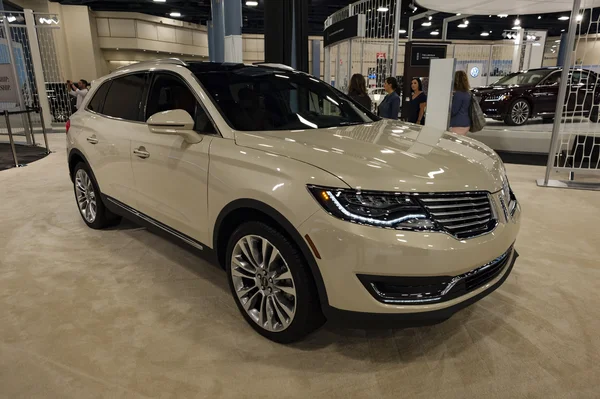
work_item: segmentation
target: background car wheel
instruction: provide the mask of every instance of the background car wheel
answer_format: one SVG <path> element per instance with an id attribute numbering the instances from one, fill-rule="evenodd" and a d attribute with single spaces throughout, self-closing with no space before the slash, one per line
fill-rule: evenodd
<path id="1" fill-rule="evenodd" d="M 226 268 L 231 291 L 237 305 L 244 318 L 258 333 L 271 340 L 281 343 L 290 343 L 301 339 L 322 325 L 325 320 L 320 308 L 316 287 L 305 260 L 298 249 L 288 238 L 272 227 L 262 222 L 248 222 L 239 226 L 230 238 L 227 249 Z"/>
<path id="2" fill-rule="evenodd" d="M 509 106 L 508 111 L 505 117 L 505 123 L 512 126 L 519 126 L 524 124 L 528 121 L 530 114 L 531 109 L 529 104 L 526 100 L 522 99 L 517 99 Z"/>
<path id="3" fill-rule="evenodd" d="M 75 196 L 80 215 L 88 226 L 95 229 L 100 229 L 120 223 L 121 218 L 106 209 L 102 201 L 99 189 L 87 164 L 81 162 L 74 168 L 74 188 Z"/>

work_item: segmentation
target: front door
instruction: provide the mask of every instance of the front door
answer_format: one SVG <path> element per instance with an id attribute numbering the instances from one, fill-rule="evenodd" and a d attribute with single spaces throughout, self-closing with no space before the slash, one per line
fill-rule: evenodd
<path id="1" fill-rule="evenodd" d="M 208 242 L 207 215 L 207 202 L 209 150 L 215 131 L 208 117 L 186 82 L 180 76 L 166 72 L 156 72 L 153 77 L 148 96 L 145 114 L 146 119 L 158 112 L 182 108 L 195 118 L 197 131 L 201 142 L 191 145 L 178 136 L 155 134 L 146 128 L 132 139 L 132 164 L 136 187 L 137 209 L 144 214 L 176 231 L 201 242 Z"/>
<path id="2" fill-rule="evenodd" d="M 534 104 L 534 112 L 541 116 L 554 114 L 555 112 L 559 88 L 561 72 L 559 70 L 552 73 L 535 87 L 532 91 L 532 95 L 535 99 Z"/>

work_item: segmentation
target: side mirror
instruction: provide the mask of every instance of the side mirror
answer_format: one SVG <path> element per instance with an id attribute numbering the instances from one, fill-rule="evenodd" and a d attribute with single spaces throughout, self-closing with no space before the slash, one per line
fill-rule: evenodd
<path id="1" fill-rule="evenodd" d="M 191 144 L 198 143 L 202 140 L 201 136 L 193 130 L 194 125 L 194 121 L 191 115 L 187 111 L 180 109 L 174 109 L 157 113 L 153 115 L 147 120 L 147 124 L 150 131 L 155 134 L 178 135 L 184 138 L 186 142 Z"/>

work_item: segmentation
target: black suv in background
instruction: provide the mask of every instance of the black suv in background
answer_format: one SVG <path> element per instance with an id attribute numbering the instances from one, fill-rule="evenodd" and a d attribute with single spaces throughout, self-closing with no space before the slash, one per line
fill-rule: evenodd
<path id="1" fill-rule="evenodd" d="M 514 126 L 525 124 L 530 118 L 537 116 L 549 121 L 553 119 L 557 100 L 562 68 L 539 68 L 513 73 L 503 77 L 490 86 L 474 89 L 473 93 L 480 102 L 481 109 L 487 117 L 499 120 L 503 120 L 506 124 Z M 588 117 L 594 122 L 598 122 L 598 105 L 600 101 L 600 88 L 598 84 L 598 75 L 591 71 L 583 69 L 572 69 L 570 73 L 566 101 L 566 116 L 577 116 Z"/>

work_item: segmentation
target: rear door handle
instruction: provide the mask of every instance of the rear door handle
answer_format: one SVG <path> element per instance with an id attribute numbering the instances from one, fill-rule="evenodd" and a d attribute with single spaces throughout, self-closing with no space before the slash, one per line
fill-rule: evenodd
<path id="1" fill-rule="evenodd" d="M 149 158 L 150 157 L 150 153 L 146 151 L 144 147 L 140 147 L 138 148 L 133 150 L 133 154 L 143 159 Z"/>
<path id="2" fill-rule="evenodd" d="M 99 142 L 98 139 L 93 136 L 91 136 L 86 139 L 89 143 L 93 144 L 97 144 Z"/>

